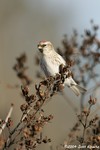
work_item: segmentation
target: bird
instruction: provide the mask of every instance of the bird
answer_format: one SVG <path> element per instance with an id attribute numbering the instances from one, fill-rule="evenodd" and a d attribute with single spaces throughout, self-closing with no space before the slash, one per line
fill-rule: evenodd
<path id="1" fill-rule="evenodd" d="M 42 40 L 44 41 L 40 41 L 37 46 L 37 47 L 41 54 L 40 62 L 40 66 L 44 73 L 46 77 L 54 76 L 59 73 L 59 66 L 63 64 L 65 66 L 67 65 L 66 62 L 63 57 L 56 52 L 53 45 L 50 41 Z M 65 84 L 63 85 L 69 87 L 78 97 L 81 93 L 85 93 L 87 90 L 76 83 L 72 77 L 70 76 L 66 78 L 64 83 Z"/>

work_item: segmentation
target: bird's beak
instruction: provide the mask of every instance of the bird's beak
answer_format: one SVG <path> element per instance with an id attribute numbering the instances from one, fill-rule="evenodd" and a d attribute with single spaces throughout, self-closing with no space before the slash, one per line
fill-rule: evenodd
<path id="1" fill-rule="evenodd" d="M 43 47 L 41 45 L 37 45 L 38 48 L 41 53 L 43 53 Z"/>

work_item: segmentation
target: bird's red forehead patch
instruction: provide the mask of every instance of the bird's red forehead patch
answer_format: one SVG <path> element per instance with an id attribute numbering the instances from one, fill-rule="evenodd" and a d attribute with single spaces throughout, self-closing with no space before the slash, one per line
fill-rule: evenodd
<path id="1" fill-rule="evenodd" d="M 48 41 L 45 40 L 43 40 L 38 43 L 44 43 Z"/>

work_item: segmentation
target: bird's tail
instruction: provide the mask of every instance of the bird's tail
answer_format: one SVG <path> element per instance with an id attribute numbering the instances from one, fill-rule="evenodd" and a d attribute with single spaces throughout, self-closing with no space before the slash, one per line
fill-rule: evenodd
<path id="1" fill-rule="evenodd" d="M 74 84 L 70 86 L 70 87 L 77 96 L 81 95 L 79 94 L 81 93 L 85 93 L 87 90 L 84 88 L 76 84 L 77 85 Z"/>

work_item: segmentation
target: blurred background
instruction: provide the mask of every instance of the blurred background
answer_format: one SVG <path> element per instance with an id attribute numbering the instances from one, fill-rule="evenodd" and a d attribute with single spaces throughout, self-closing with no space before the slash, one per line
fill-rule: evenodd
<path id="1" fill-rule="evenodd" d="M 34 94 L 34 83 L 39 82 L 36 76 L 36 71 L 40 69 L 35 63 L 35 56 L 39 54 L 37 49 L 37 45 L 40 40 L 50 40 L 54 44 L 55 48 L 61 45 L 61 40 L 64 34 L 72 35 L 73 29 L 77 29 L 81 36 L 85 29 L 90 27 L 90 20 L 93 19 L 96 24 L 100 25 L 100 16 L 99 18 L 100 10 L 100 0 L 89 0 L 85 1 L 75 0 L 40 0 L 42 1 L 36 0 L 0 0 L 0 118 L 4 119 L 6 116 L 9 109 L 11 103 L 14 103 L 14 110 L 12 118 L 16 118 L 14 123 L 15 125 L 18 121 L 21 113 L 20 108 L 20 104 L 22 104 L 23 100 L 20 96 L 20 89 L 14 89 L 9 88 L 9 85 L 21 84 L 12 68 L 16 61 L 15 58 L 24 52 L 28 55 L 28 64 L 29 68 L 28 72 L 34 82 L 32 88 Z M 54 116 L 53 122 L 45 127 L 44 135 L 46 135 L 52 139 L 53 148 L 55 147 L 63 142 L 66 138 L 68 131 L 73 125 L 76 119 L 76 115 L 73 111 L 71 107 L 63 100 L 61 95 L 59 95 L 54 97 L 52 101 L 45 107 L 45 111 L 49 114 L 53 114 Z M 78 98 L 74 96 L 73 100 L 76 106 L 80 105 Z M 48 145 L 42 145 L 43 150 L 48 149 Z M 68 95 L 69 101 L 73 97 L 73 93 Z"/>

